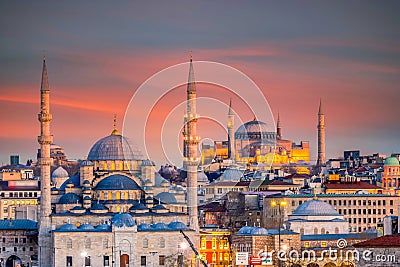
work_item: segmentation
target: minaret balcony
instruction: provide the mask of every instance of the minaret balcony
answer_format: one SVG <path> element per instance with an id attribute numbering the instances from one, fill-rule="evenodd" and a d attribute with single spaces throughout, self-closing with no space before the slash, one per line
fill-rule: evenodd
<path id="1" fill-rule="evenodd" d="M 42 144 L 45 145 L 45 144 L 50 145 L 53 143 L 53 136 L 49 135 L 45 135 L 43 136 L 38 136 L 38 143 L 42 145 Z"/>
<path id="2" fill-rule="evenodd" d="M 39 113 L 38 116 L 38 120 L 41 122 L 48 122 L 52 120 L 52 114 L 48 113 Z"/>

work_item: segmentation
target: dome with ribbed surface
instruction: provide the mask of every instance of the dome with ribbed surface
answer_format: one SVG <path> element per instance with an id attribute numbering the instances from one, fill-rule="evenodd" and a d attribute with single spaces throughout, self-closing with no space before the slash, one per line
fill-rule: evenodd
<path id="1" fill-rule="evenodd" d="M 170 230 L 170 228 L 164 223 L 160 222 L 155 224 L 153 224 L 152 227 L 154 230 Z"/>
<path id="2" fill-rule="evenodd" d="M 77 194 L 73 193 L 69 193 L 65 194 L 59 199 L 58 204 L 75 204 L 82 203 L 82 201 L 80 197 Z"/>
<path id="3" fill-rule="evenodd" d="M 82 224 L 79 228 L 79 230 L 92 230 L 96 229 L 90 224 L 86 223 L 84 224 Z"/>
<path id="4" fill-rule="evenodd" d="M 317 200 L 311 200 L 302 204 L 296 208 L 292 215 L 296 215 L 317 216 L 336 216 L 340 215 L 335 209 L 333 206 L 323 201 Z"/>
<path id="5" fill-rule="evenodd" d="M 143 154 L 138 148 L 131 144 L 129 140 L 121 135 L 116 133 L 114 133 L 101 139 L 96 142 L 91 149 L 88 156 L 88 160 L 92 161 L 105 160 L 143 160 L 144 158 Z"/>
<path id="6" fill-rule="evenodd" d="M 129 208 L 131 209 L 128 210 L 132 211 L 143 210 L 141 211 L 145 210 L 149 210 L 148 209 L 143 203 L 139 203 L 135 205 Z"/>
<path id="7" fill-rule="evenodd" d="M 139 224 L 137 229 L 139 230 L 137 231 L 141 231 L 152 230 L 151 226 L 145 223 L 141 223 L 142 224 Z"/>
<path id="8" fill-rule="evenodd" d="M 57 230 L 64 231 L 76 231 L 77 229 L 77 228 L 74 224 L 68 223 L 63 225 Z"/>
<path id="9" fill-rule="evenodd" d="M 99 203 L 95 203 L 95 205 L 94 203 L 90 209 L 91 210 L 108 210 L 105 206 Z"/>
<path id="10" fill-rule="evenodd" d="M 55 178 L 68 178 L 69 176 L 68 172 L 62 167 L 60 165 L 58 168 L 54 170 L 51 177 L 54 179 Z"/>
<path id="11" fill-rule="evenodd" d="M 251 235 L 268 235 L 268 231 L 264 228 L 260 227 L 253 227 L 253 228 L 250 232 Z"/>
<path id="12" fill-rule="evenodd" d="M 127 213 L 121 213 L 114 215 L 114 216 L 111 220 L 112 224 L 117 227 L 124 227 L 122 226 L 132 227 L 136 225 L 135 221 L 131 215 Z"/>
<path id="13" fill-rule="evenodd" d="M 206 183 L 209 182 L 207 175 L 202 171 L 201 171 L 197 173 L 197 181 L 200 182 Z"/>
<path id="14" fill-rule="evenodd" d="M 240 229 L 239 228 L 238 234 L 246 235 L 250 234 L 253 228 L 254 227 L 247 226 L 247 225 L 245 226 Z"/>
<path id="15" fill-rule="evenodd" d="M 141 189 L 137 183 L 132 179 L 124 175 L 119 174 L 115 174 L 107 177 L 102 180 L 98 183 L 94 189 L 95 190 L 141 190 Z"/>
<path id="16" fill-rule="evenodd" d="M 259 139 L 274 139 L 275 135 L 275 134 L 272 129 L 268 129 L 268 128 L 267 124 L 261 121 L 256 120 L 252 120 L 252 121 L 247 122 L 239 127 L 237 131 L 235 133 L 235 138 L 238 140 Z"/>
<path id="17" fill-rule="evenodd" d="M 399 166 L 400 164 L 399 165 L 399 160 L 395 157 L 389 157 L 385 159 L 384 166 Z"/>
<path id="18" fill-rule="evenodd" d="M 97 229 L 95 230 L 102 231 L 110 231 L 111 229 L 110 225 L 106 224 L 100 224 L 95 227 Z"/>

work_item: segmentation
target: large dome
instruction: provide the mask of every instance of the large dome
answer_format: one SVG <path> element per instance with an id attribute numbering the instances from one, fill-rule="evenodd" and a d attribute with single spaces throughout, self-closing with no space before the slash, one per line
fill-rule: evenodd
<path id="1" fill-rule="evenodd" d="M 302 204 L 296 208 L 292 215 L 314 216 L 336 216 L 340 215 L 333 206 L 323 201 L 317 200 L 311 200 Z"/>
<path id="2" fill-rule="evenodd" d="M 51 179 L 58 178 L 69 178 L 69 174 L 68 173 L 63 167 L 59 166 L 58 168 L 54 170 L 51 177 L 53 178 Z"/>
<path id="3" fill-rule="evenodd" d="M 114 174 L 107 177 L 102 180 L 98 183 L 94 189 L 95 190 L 141 190 L 141 189 L 137 183 L 132 179 L 126 176 L 118 174 Z"/>
<path id="4" fill-rule="evenodd" d="M 385 159 L 384 166 L 399 166 L 400 164 L 399 165 L 399 160 L 395 157 L 389 157 Z"/>
<path id="5" fill-rule="evenodd" d="M 240 181 L 241 178 L 243 178 L 243 172 L 238 169 L 230 168 L 229 168 L 225 170 L 225 171 L 222 175 L 220 179 L 222 181 Z"/>
<path id="6" fill-rule="evenodd" d="M 88 160 L 92 161 L 101 160 L 143 160 L 144 157 L 140 150 L 130 143 L 128 139 L 117 133 L 113 132 L 112 134 L 101 139 L 96 142 L 91 149 L 88 156 Z"/>
<path id="7" fill-rule="evenodd" d="M 272 129 L 268 129 L 268 127 L 266 123 L 261 121 L 256 120 L 252 120 L 252 121 L 247 122 L 239 127 L 235 133 L 235 138 L 239 140 L 246 139 L 273 139 L 275 138 L 275 134 Z"/>

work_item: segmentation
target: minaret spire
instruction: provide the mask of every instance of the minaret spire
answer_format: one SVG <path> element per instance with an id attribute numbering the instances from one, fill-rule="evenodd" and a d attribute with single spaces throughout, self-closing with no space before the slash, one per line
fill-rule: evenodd
<path id="1" fill-rule="evenodd" d="M 113 128 L 112 135 L 120 135 L 120 134 L 117 128 L 117 116 L 115 113 L 114 115 Z"/>
<path id="2" fill-rule="evenodd" d="M 282 139 L 282 131 L 280 119 L 280 114 L 278 111 L 277 126 L 277 139 L 280 140 Z"/>
<path id="3" fill-rule="evenodd" d="M 319 109 L 318 114 L 318 127 L 317 125 L 318 133 L 318 151 L 317 168 L 321 171 L 321 167 L 325 166 L 326 161 L 325 150 L 325 126 L 324 115 L 322 109 L 322 100 L 320 99 Z"/>
<path id="4" fill-rule="evenodd" d="M 52 256 L 51 221 L 50 217 L 51 213 L 50 168 L 51 164 L 50 151 L 50 145 L 52 144 L 53 138 L 50 132 L 50 121 L 52 120 L 52 116 L 50 113 L 50 91 L 46 63 L 46 58 L 44 55 L 43 62 L 42 75 L 40 95 L 41 95 L 41 103 L 40 112 L 38 115 L 38 119 L 40 123 L 41 134 L 38 138 L 38 142 L 40 145 L 40 158 L 38 159 L 41 173 L 40 176 L 41 191 L 39 223 L 39 266 L 44 267 L 51 266 L 52 260 Z"/>
<path id="5" fill-rule="evenodd" d="M 197 120 L 198 116 L 196 113 L 196 89 L 194 71 L 192 59 L 192 55 L 190 53 L 190 62 L 187 89 L 187 102 L 186 113 L 184 117 L 184 130 L 183 134 L 184 146 L 184 159 L 183 166 L 187 173 L 187 200 L 189 215 L 189 227 L 197 232 L 199 231 L 198 212 L 198 207 L 197 209 L 198 201 L 197 170 L 199 165 L 198 150 L 199 137 L 197 135 Z"/>
<path id="6" fill-rule="evenodd" d="M 229 102 L 228 117 L 228 122 L 227 126 L 228 134 L 228 156 L 230 160 L 234 163 L 236 159 L 235 146 L 234 119 L 234 115 L 232 109 L 232 101 L 231 98 Z"/>

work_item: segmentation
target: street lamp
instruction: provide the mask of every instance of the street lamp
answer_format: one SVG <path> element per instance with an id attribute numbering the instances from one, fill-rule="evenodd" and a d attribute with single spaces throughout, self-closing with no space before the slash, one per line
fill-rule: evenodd
<path id="1" fill-rule="evenodd" d="M 278 201 L 278 202 L 274 200 L 274 201 L 271 202 L 271 206 L 274 207 L 278 207 L 278 216 L 279 214 L 278 223 L 278 251 L 282 250 L 281 249 L 281 216 L 282 218 L 281 211 L 281 207 L 285 207 L 287 204 L 288 203 L 284 200 Z M 281 266 L 281 263 L 279 259 L 278 260 L 278 265 Z"/>

